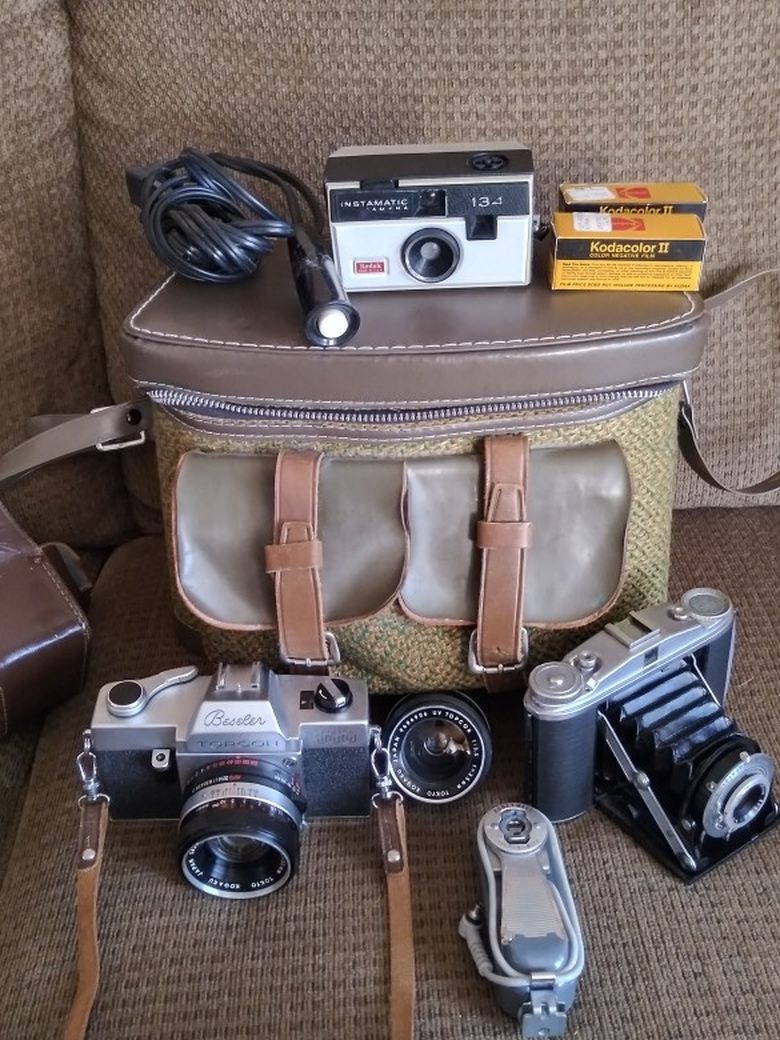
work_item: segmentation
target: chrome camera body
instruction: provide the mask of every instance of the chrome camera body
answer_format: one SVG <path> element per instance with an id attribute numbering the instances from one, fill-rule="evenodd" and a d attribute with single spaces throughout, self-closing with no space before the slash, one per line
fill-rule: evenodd
<path id="1" fill-rule="evenodd" d="M 482 711 L 467 696 L 439 690 L 403 698 L 393 707 L 385 723 L 385 741 L 369 719 L 369 696 L 365 682 L 333 676 L 279 675 L 257 661 L 250 665 L 220 665 L 214 675 L 202 675 L 192 666 L 171 669 L 143 679 L 125 679 L 105 685 L 99 692 L 89 733 L 101 787 L 110 799 L 112 816 L 117 819 L 179 819 L 178 857 L 185 879 L 208 894 L 240 899 L 276 892 L 295 875 L 303 823 L 311 817 L 368 815 L 371 796 L 372 752 L 386 745 L 390 782 L 414 800 L 434 804 L 462 799 L 483 782 L 491 763 L 490 729 Z"/>
<path id="2" fill-rule="evenodd" d="M 341 148 L 326 161 L 325 180 L 333 252 L 345 290 L 349 292 L 416 289 L 521 286 L 530 282 L 533 233 L 533 165 L 530 151 L 517 143 L 489 143 L 472 145 L 380 146 Z"/>
<path id="3" fill-rule="evenodd" d="M 367 687 L 362 681 L 324 676 L 278 675 L 260 663 L 249 665 L 220 665 L 214 675 L 199 675 L 195 667 L 172 669 L 147 678 L 109 683 L 100 690 L 90 727 L 101 785 L 110 798 L 114 819 L 179 819 L 179 859 L 186 879 L 207 893 L 243 899 L 280 889 L 295 874 L 303 817 L 367 815 L 370 804 L 370 728 Z"/>

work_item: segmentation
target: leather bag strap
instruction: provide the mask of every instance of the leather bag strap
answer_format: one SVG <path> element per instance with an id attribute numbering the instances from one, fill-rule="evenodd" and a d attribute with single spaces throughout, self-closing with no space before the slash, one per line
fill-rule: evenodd
<path id="1" fill-rule="evenodd" d="M 681 400 L 678 418 L 678 441 L 681 452 L 687 463 L 699 477 L 711 486 L 721 491 L 749 496 L 763 495 L 780 490 L 780 470 L 751 485 L 737 488 L 728 485 L 717 478 L 706 461 L 700 447 L 694 411 L 687 385 L 683 384 L 684 394 Z M 780 273 L 780 268 L 770 268 L 751 275 L 705 300 L 705 310 L 711 312 L 730 302 L 742 293 L 755 282 Z"/>
<path id="2" fill-rule="evenodd" d="M 411 892 L 403 799 L 392 796 L 375 798 L 387 891 L 387 902 L 390 939 L 390 1040 L 412 1040 L 414 1032 L 415 972 Z"/>
<path id="3" fill-rule="evenodd" d="M 313 673 L 325 673 L 333 662 L 326 637 L 323 611 L 320 574 L 322 563 L 322 544 L 317 538 L 318 485 L 321 454 L 309 451 L 282 451 L 277 458 L 275 477 L 275 500 L 274 543 L 265 547 L 265 569 L 273 576 L 280 654 L 283 661 L 297 670 Z"/>
<path id="4" fill-rule="evenodd" d="M 92 801 L 82 800 L 81 808 L 76 884 L 77 908 L 78 980 L 64 1035 L 64 1040 L 83 1040 L 86 1034 L 90 1015 L 98 989 L 100 969 L 97 923 L 97 905 L 100 876 L 108 817 L 108 802 L 104 797 Z"/>
<path id="5" fill-rule="evenodd" d="M 108 452 L 144 444 L 152 424 L 152 405 L 148 398 L 96 409 L 87 414 L 64 417 L 47 417 L 50 421 L 46 428 L 0 456 L 0 487 L 50 462 L 92 449 Z"/>
<path id="6" fill-rule="evenodd" d="M 701 479 L 714 488 L 730 493 L 751 496 L 763 495 L 780 490 L 780 471 L 775 472 L 759 482 L 743 487 L 736 488 L 726 484 L 716 477 L 705 460 L 699 442 L 693 405 L 686 388 L 685 396 L 681 399 L 678 417 L 678 443 L 682 454 L 688 464 Z"/>
<path id="7" fill-rule="evenodd" d="M 527 633 L 523 626 L 523 600 L 527 550 L 531 544 L 531 526 L 527 518 L 526 499 L 529 452 L 529 442 L 526 436 L 485 438 L 484 451 L 484 490 L 483 519 L 477 524 L 476 543 L 482 555 L 477 627 L 472 639 L 469 661 L 472 670 L 481 674 L 489 691 L 499 691 L 516 687 L 527 656 Z"/>

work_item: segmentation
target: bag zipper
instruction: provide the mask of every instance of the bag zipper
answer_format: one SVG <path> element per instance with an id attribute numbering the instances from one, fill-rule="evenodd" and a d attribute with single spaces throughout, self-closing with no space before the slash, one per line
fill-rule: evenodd
<path id="1" fill-rule="evenodd" d="M 146 394 L 158 405 L 207 417 L 230 416 L 237 419 L 324 424 L 358 423 L 372 426 L 445 422 L 449 420 L 475 418 L 544 409 L 560 409 L 581 406 L 590 406 L 622 401 L 641 401 L 658 397 L 674 387 L 674 382 L 643 387 L 626 388 L 618 391 L 597 391 L 586 393 L 546 397 L 540 400 L 518 399 L 427 408 L 386 408 L 375 410 L 337 408 L 329 409 L 249 404 L 219 399 L 200 393 L 175 389 L 146 388 Z"/>

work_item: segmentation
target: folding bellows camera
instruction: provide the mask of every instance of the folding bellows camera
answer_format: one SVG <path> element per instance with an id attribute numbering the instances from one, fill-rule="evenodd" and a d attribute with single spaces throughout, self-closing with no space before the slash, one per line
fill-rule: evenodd
<path id="1" fill-rule="evenodd" d="M 757 838 L 778 821 L 778 806 L 772 795 L 774 763 L 724 710 L 734 646 L 734 609 L 728 597 L 715 589 L 692 589 L 677 603 L 667 603 L 636 611 L 619 623 L 609 624 L 559 662 L 542 663 L 531 672 L 525 700 L 531 802 L 555 821 L 570 819 L 588 810 L 595 803 L 679 876 L 692 880 Z"/>

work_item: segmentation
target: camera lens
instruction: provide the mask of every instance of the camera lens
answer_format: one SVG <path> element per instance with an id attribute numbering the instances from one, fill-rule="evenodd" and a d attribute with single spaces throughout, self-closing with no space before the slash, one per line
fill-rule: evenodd
<path id="1" fill-rule="evenodd" d="M 440 803 L 458 800 L 474 790 L 484 779 L 490 767 L 492 752 L 489 727 L 484 715 L 475 703 L 462 695 L 444 694 L 415 695 L 403 700 L 393 709 L 384 728 L 383 741 L 388 750 L 391 772 L 396 785 L 412 798 L 423 802 Z"/>
<path id="2" fill-rule="evenodd" d="M 407 239 L 402 248 L 402 261 L 405 268 L 411 276 L 420 281 L 428 283 L 435 283 L 445 280 L 455 271 L 460 262 L 461 252 L 459 243 L 451 234 L 439 228 L 426 228 L 416 232 Z"/>
<path id="3" fill-rule="evenodd" d="M 700 806 L 703 829 L 712 838 L 726 839 L 732 834 L 748 826 L 764 808 L 771 794 L 774 772 L 774 764 L 768 756 L 760 752 L 751 753 L 729 749 L 711 765 L 697 791 L 694 804 Z"/>
<path id="4" fill-rule="evenodd" d="M 267 895 L 283 887 L 294 875 L 298 861 L 303 805 L 295 774 L 291 769 L 268 761 L 241 758 L 212 762 L 195 771 L 186 785 L 180 819 L 178 853 L 183 874 L 192 885 L 204 892 L 226 898 L 243 899 Z"/>

